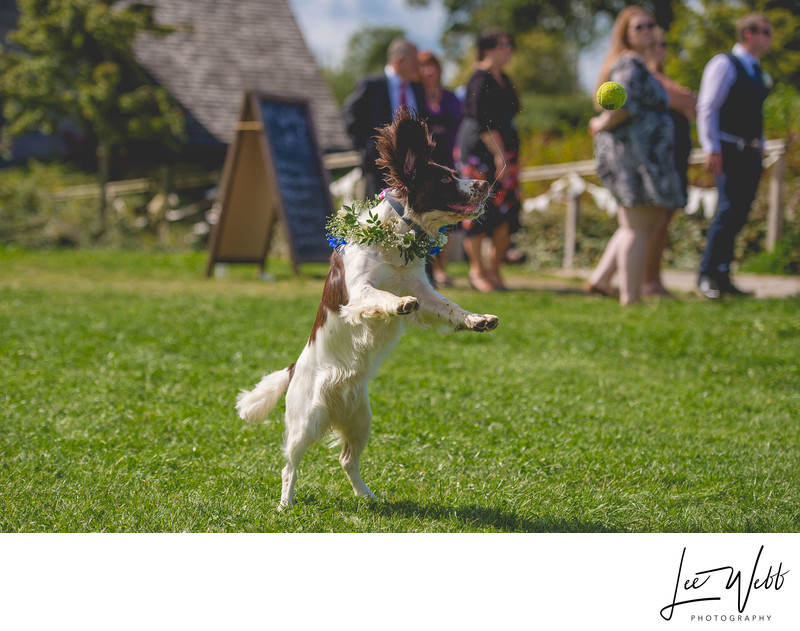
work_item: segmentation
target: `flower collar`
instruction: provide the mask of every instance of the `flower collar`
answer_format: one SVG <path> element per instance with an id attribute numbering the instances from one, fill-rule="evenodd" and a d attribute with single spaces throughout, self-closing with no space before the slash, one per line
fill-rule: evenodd
<path id="1" fill-rule="evenodd" d="M 404 215 L 404 210 L 401 204 L 389 194 L 389 189 L 385 189 L 370 203 L 354 202 L 349 206 L 345 205 L 338 213 L 330 217 L 327 223 L 328 242 L 330 246 L 336 249 L 350 243 L 365 245 L 378 245 L 388 250 L 397 249 L 407 264 L 416 259 L 426 259 L 438 255 L 448 240 L 443 227 L 436 236 L 431 237 L 419 226 Z M 398 219 L 394 217 L 381 221 L 373 210 L 385 198 L 397 214 L 411 229 L 407 232 L 401 235 L 396 229 Z M 367 217 L 362 223 L 359 218 L 366 212 Z"/>

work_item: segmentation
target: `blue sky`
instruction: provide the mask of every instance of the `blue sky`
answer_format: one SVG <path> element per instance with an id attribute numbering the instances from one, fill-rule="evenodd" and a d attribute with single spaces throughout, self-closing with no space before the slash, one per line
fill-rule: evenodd
<path id="1" fill-rule="evenodd" d="M 336 67 L 344 57 L 346 45 L 351 35 L 367 26 L 396 27 L 404 30 L 409 38 L 420 48 L 429 48 L 439 53 L 441 49 L 439 42 L 446 18 L 446 13 L 439 0 L 432 0 L 427 8 L 409 7 L 404 0 L 288 0 L 298 21 L 307 43 L 317 58 L 327 65 Z"/>
<path id="2" fill-rule="evenodd" d="M 431 0 L 426 8 L 409 7 L 404 0 L 288 0 L 306 41 L 318 61 L 328 66 L 337 67 L 344 57 L 346 46 L 351 35 L 367 26 L 394 26 L 404 30 L 409 38 L 420 48 L 429 48 L 440 54 L 441 48 L 439 43 L 447 15 L 440 0 Z M 599 42 L 597 46 L 581 55 L 579 62 L 579 71 L 582 88 L 592 92 L 597 73 L 606 51 L 606 42 Z"/>

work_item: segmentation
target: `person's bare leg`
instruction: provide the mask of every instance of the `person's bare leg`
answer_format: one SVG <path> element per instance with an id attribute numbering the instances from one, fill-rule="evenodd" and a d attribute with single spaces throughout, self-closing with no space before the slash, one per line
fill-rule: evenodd
<path id="1" fill-rule="evenodd" d="M 642 290 L 643 296 L 652 295 L 668 297 L 673 297 L 666 288 L 661 277 L 661 267 L 664 251 L 668 243 L 668 229 L 673 213 L 669 212 L 665 214 L 663 223 L 658 226 L 654 232 L 649 243 L 645 261 Z"/>
<path id="2" fill-rule="evenodd" d="M 482 243 L 485 235 L 481 234 L 476 235 L 469 235 L 464 238 L 464 247 L 465 253 L 469 262 L 469 276 L 470 284 L 476 289 L 482 292 L 489 292 L 494 289 L 488 278 L 482 255 Z"/>
<path id="3" fill-rule="evenodd" d="M 620 275 L 620 303 L 624 305 L 636 303 L 641 301 L 641 290 L 645 260 L 649 243 L 654 232 L 663 221 L 666 211 L 663 207 L 647 206 L 634 206 L 630 208 L 620 208 L 619 215 L 620 226 L 622 233 L 617 248 L 617 265 Z"/>
<path id="4" fill-rule="evenodd" d="M 511 240 L 509 225 L 508 223 L 503 223 L 494 230 L 492 236 L 492 243 L 490 263 L 487 275 L 489 281 L 495 289 L 500 290 L 506 289 L 500 273 L 500 270 L 505 260 L 505 256 L 510 246 Z"/>
<path id="5" fill-rule="evenodd" d="M 613 287 L 611 282 L 613 277 L 617 270 L 617 252 L 618 246 L 621 236 L 621 226 L 615 232 L 610 239 L 602 256 L 597 266 L 589 278 L 587 285 L 587 290 L 592 293 L 598 293 L 606 296 L 617 297 L 618 293 Z"/>
<path id="6" fill-rule="evenodd" d="M 447 245 L 445 245 L 440 254 L 434 257 L 431 264 L 433 279 L 438 286 L 448 286 L 452 285 L 452 280 L 446 272 L 445 266 L 447 259 Z"/>

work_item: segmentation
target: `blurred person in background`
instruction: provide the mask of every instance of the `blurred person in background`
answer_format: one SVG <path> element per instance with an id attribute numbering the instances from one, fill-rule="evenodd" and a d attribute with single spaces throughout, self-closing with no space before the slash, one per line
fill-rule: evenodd
<path id="1" fill-rule="evenodd" d="M 598 175 L 619 205 L 618 217 L 619 227 L 611 238 L 601 259 L 588 281 L 587 290 L 609 296 L 617 296 L 610 281 L 617 270 L 620 277 L 619 301 L 623 305 L 641 302 L 645 260 L 649 244 L 672 210 L 686 205 L 674 159 L 674 126 L 668 111 L 669 100 L 665 88 L 648 69 L 645 59 L 654 45 L 656 24 L 652 15 L 640 6 L 629 6 L 618 15 L 613 28 L 610 49 L 598 77 L 598 86 L 607 81 L 616 81 L 626 89 L 627 99 L 622 109 L 604 112 L 590 120 L 589 130 L 595 137 L 595 157 Z"/>
<path id="2" fill-rule="evenodd" d="M 361 79 L 343 105 L 343 115 L 347 131 L 356 149 L 361 153 L 366 189 L 366 198 L 371 199 L 387 186 L 384 178 L 385 174 L 377 165 L 378 153 L 375 143 L 377 129 L 392 122 L 395 113 L 400 106 L 407 106 L 414 110 L 419 118 L 426 118 L 425 95 L 423 88 L 416 80 L 418 76 L 418 52 L 415 45 L 403 37 L 392 40 L 387 50 L 387 63 L 383 73 Z"/>
<path id="3" fill-rule="evenodd" d="M 441 81 L 442 68 L 439 61 L 431 50 L 419 51 L 419 78 L 425 94 L 426 108 L 428 113 L 427 124 L 436 142 L 436 147 L 432 155 L 433 161 L 455 169 L 455 158 L 454 154 L 456 135 L 462 119 L 462 105 L 454 93 L 444 88 Z M 444 266 L 447 259 L 447 245 L 441 254 L 435 257 L 431 264 L 431 276 L 436 286 L 452 286 L 452 280 L 446 273 Z"/>
<path id="4" fill-rule="evenodd" d="M 730 53 L 717 55 L 708 62 L 702 76 L 697 108 L 698 139 L 706 155 L 705 167 L 714 176 L 719 195 L 717 212 L 708 230 L 706 246 L 698 277 L 698 292 L 709 299 L 718 299 L 722 294 L 741 295 L 750 294 L 734 285 L 730 278 L 730 265 L 733 259 L 735 238 L 745 225 L 763 170 L 763 103 L 768 93 L 758 61 L 772 46 L 773 29 L 767 18 L 759 14 L 749 14 L 740 19 L 736 24 L 737 42 Z"/>
<path id="5" fill-rule="evenodd" d="M 500 272 L 511 242 L 511 235 L 519 229 L 520 200 L 518 178 L 519 137 L 512 118 L 519 112 L 519 99 L 511 78 L 503 71 L 511 59 L 514 47 L 511 36 L 503 30 L 493 29 L 481 33 L 477 41 L 477 63 L 466 88 L 464 119 L 459 129 L 457 141 L 459 156 L 458 167 L 464 178 L 483 179 L 493 183 L 492 194 L 486 205 L 486 212 L 475 221 L 463 222 L 467 235 L 464 242 L 464 249 L 469 261 L 469 281 L 475 289 L 486 292 L 506 289 Z M 491 239 L 489 261 L 484 261 L 482 247 L 485 238 Z"/>
<path id="6" fill-rule="evenodd" d="M 648 67 L 653 75 L 662 85 L 666 91 L 669 99 L 669 113 L 672 119 L 675 133 L 674 158 L 680 181 L 684 200 L 687 195 L 689 158 L 692 147 L 690 125 L 696 118 L 696 95 L 689 89 L 668 78 L 664 73 L 664 65 L 667 50 L 666 33 L 661 27 L 656 27 L 654 45 L 646 56 Z M 673 297 L 664 285 L 661 276 L 661 265 L 664 251 L 668 242 L 668 227 L 674 213 L 669 211 L 662 224 L 657 227 L 649 244 L 645 261 L 642 291 L 645 296 L 649 295 Z"/>

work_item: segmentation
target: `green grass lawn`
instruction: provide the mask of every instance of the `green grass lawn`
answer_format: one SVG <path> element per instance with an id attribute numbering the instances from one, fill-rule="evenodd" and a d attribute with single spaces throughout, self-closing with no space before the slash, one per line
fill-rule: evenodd
<path id="1" fill-rule="evenodd" d="M 225 278 L 203 279 L 204 255 L 107 252 L 0 252 L 0 441 L 0 531 L 119 531 L 592 532 L 796 532 L 800 527 L 800 299 L 706 302 L 690 297 L 623 309 L 615 302 L 568 291 L 532 290 L 490 295 L 454 290 L 445 293 L 467 309 L 500 315 L 500 327 L 489 334 L 442 334 L 411 329 L 372 382 L 373 431 L 362 461 L 362 476 L 381 501 L 357 501 L 338 463 L 338 453 L 318 444 L 302 460 L 294 509 L 279 513 L 283 403 L 265 424 L 251 427 L 238 419 L 233 406 L 237 391 L 295 360 L 306 341 L 314 319 L 326 266 L 306 266 L 300 279 L 290 277 L 286 264 L 276 264 L 277 282 L 257 281 L 253 267 L 234 268 Z"/>

